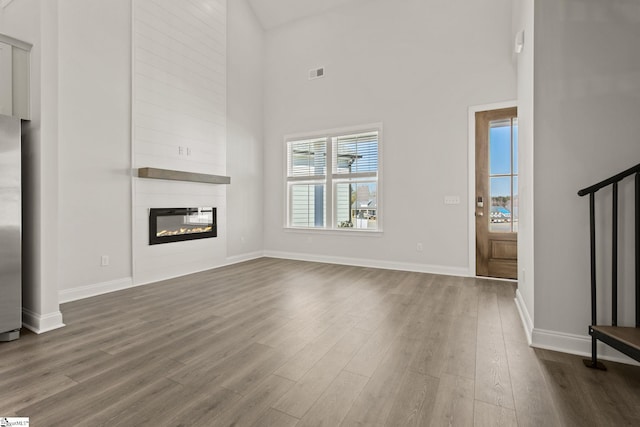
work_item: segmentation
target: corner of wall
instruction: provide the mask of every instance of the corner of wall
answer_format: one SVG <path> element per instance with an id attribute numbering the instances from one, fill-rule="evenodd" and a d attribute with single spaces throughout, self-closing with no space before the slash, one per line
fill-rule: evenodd
<path id="1" fill-rule="evenodd" d="M 26 328 L 37 334 L 40 334 L 54 330 L 65 326 L 60 310 L 45 314 L 41 314 L 35 313 L 28 309 L 23 307 L 23 318 L 22 325 Z"/>
<path id="2" fill-rule="evenodd" d="M 516 290 L 516 294 L 515 303 L 522 322 L 522 325 L 529 345 L 532 345 L 532 340 L 533 322 L 523 298 L 519 290 Z"/>

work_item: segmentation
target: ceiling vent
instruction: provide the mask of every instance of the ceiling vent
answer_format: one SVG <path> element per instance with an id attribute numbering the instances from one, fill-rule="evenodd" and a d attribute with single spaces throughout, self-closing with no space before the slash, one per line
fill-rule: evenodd
<path id="1" fill-rule="evenodd" d="M 311 80 L 324 77 L 325 74 L 324 67 L 321 68 L 313 69 L 309 71 L 309 80 Z"/>

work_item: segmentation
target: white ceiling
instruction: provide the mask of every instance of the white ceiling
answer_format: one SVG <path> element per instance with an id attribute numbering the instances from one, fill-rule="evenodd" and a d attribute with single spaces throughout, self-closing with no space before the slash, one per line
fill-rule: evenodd
<path id="1" fill-rule="evenodd" d="M 269 30 L 279 26 L 296 20 L 325 12 L 328 10 L 347 3 L 353 2 L 359 0 L 249 0 L 249 2 L 265 30 Z"/>

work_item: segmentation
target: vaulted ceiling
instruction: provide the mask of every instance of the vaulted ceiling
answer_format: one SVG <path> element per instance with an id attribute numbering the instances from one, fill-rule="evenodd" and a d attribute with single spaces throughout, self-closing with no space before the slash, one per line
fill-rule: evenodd
<path id="1" fill-rule="evenodd" d="M 284 24 L 303 18 L 322 13 L 338 6 L 361 0 L 248 0 L 265 30 L 269 30 Z"/>

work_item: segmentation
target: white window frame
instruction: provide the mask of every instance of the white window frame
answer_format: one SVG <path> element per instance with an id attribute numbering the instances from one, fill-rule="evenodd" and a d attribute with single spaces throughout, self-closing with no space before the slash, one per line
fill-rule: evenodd
<path id="1" fill-rule="evenodd" d="M 342 235 L 346 233 L 365 234 L 372 235 L 381 234 L 383 230 L 383 142 L 383 128 L 382 123 L 373 123 L 364 125 L 285 135 L 283 144 L 284 158 L 283 178 L 284 186 L 284 224 L 283 228 L 287 231 L 334 234 Z M 378 132 L 378 169 L 376 174 L 368 173 L 352 174 L 348 177 L 359 179 L 361 178 L 367 181 L 376 181 L 377 203 L 377 229 L 373 230 L 344 227 L 338 227 L 336 218 L 337 214 L 334 204 L 334 194 L 337 183 L 354 182 L 343 174 L 333 173 L 333 138 L 366 132 Z M 320 182 L 316 177 L 297 178 L 288 176 L 288 144 L 295 141 L 317 139 L 326 138 L 327 142 L 326 153 L 327 162 L 325 168 L 326 174 L 320 178 L 325 186 L 325 227 L 295 227 L 291 225 L 290 198 L 290 185 L 299 182 L 309 182 L 313 181 Z"/>

